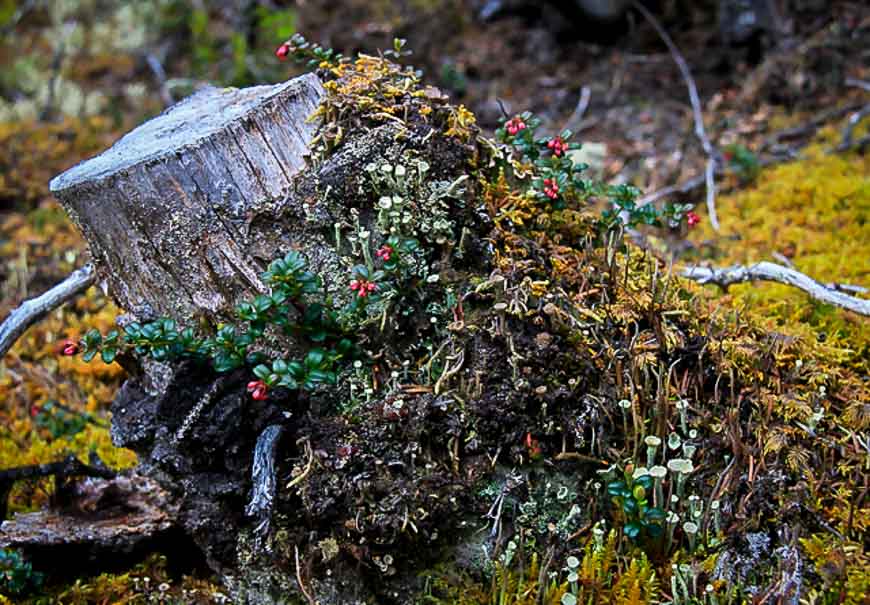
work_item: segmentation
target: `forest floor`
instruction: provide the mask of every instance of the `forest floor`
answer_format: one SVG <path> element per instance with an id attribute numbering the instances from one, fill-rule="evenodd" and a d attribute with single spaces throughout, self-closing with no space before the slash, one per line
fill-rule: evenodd
<path id="1" fill-rule="evenodd" d="M 604 181 L 631 183 L 647 195 L 702 175 L 707 157 L 693 133 L 693 116 L 684 79 L 660 37 L 640 15 L 611 32 L 613 41 L 588 42 L 595 29 L 552 8 L 528 8 L 535 3 L 504 2 L 504 10 L 484 22 L 479 3 L 431 0 L 399 3 L 350 1 L 342 3 L 306 2 L 295 8 L 239 16 L 228 9 L 200 10 L 178 3 L 144 2 L 100 12 L 96 2 L 76 2 L 64 13 L 54 13 L 38 3 L 0 3 L 0 246 L 0 316 L 64 278 L 87 254 L 82 240 L 48 191 L 48 179 L 105 148 L 119 135 L 202 82 L 242 85 L 286 78 L 289 66 L 277 63 L 271 52 L 294 29 L 345 54 L 391 47 L 393 37 L 404 37 L 415 53 L 407 60 L 423 70 L 426 79 L 475 112 L 482 128 L 492 131 L 504 120 L 503 112 L 535 111 L 551 133 L 569 126 L 586 146 L 586 161 Z M 863 2 L 833 2 L 784 13 L 779 32 L 760 41 L 758 49 L 724 46 L 717 33 L 715 11 L 701 3 L 665 3 L 659 18 L 687 60 L 699 89 L 708 136 L 727 160 L 715 204 L 722 229 L 714 232 L 704 206 L 704 186 L 667 198 L 694 204 L 703 221 L 697 230 L 650 231 L 645 235 L 651 251 L 668 262 L 723 265 L 769 260 L 790 264 L 819 281 L 870 286 L 870 164 L 865 145 L 838 152 L 850 115 L 869 102 L 870 7 Z M 0 363 L 0 468 L 48 462 L 72 453 L 86 461 L 93 450 L 109 466 L 120 469 L 135 466 L 135 455 L 110 445 L 107 408 L 124 376 L 119 366 L 86 363 L 58 355 L 60 343 L 93 327 L 107 331 L 120 311 L 96 288 L 31 328 Z M 714 303 L 760 315 L 773 331 L 828 343 L 846 366 L 866 375 L 870 370 L 870 324 L 867 319 L 813 300 L 801 291 L 775 284 L 745 284 L 723 293 L 711 286 L 704 291 Z M 49 585 L 50 598 L 67 603 L 115 602 L 134 594 L 159 602 L 221 602 L 220 588 L 194 576 L 182 579 L 167 571 L 167 553 L 157 553 L 136 568 Z M 49 503 L 54 489 L 49 481 L 17 482 L 9 498 L 9 514 L 37 509 Z M 867 119 L 852 132 L 854 142 L 868 135 Z"/>

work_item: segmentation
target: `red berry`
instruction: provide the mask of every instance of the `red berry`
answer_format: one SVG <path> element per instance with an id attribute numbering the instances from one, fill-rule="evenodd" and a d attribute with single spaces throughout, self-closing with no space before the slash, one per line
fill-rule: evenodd
<path id="1" fill-rule="evenodd" d="M 555 156 L 560 156 L 564 154 L 567 149 L 567 145 L 561 137 L 557 136 L 549 141 L 547 144 L 548 148 L 552 150 Z"/>
<path id="2" fill-rule="evenodd" d="M 701 218 L 697 214 L 692 211 L 688 211 L 686 215 L 688 227 L 691 228 L 695 226 L 701 222 Z"/>
<path id="3" fill-rule="evenodd" d="M 275 54 L 278 59 L 282 61 L 286 60 L 290 52 L 290 45 L 285 43 L 276 48 Z"/>
<path id="4" fill-rule="evenodd" d="M 514 117 L 505 123 L 505 127 L 509 135 L 515 135 L 526 128 L 526 126 L 522 119 L 518 117 Z"/>
<path id="5" fill-rule="evenodd" d="M 268 399 L 268 387 L 263 380 L 256 380 L 248 383 L 247 390 L 251 394 L 252 400 L 261 401 Z"/>
<path id="6" fill-rule="evenodd" d="M 70 340 L 68 340 L 63 343 L 61 351 L 64 356 L 71 356 L 75 355 L 79 352 L 80 348 L 78 343 Z"/>

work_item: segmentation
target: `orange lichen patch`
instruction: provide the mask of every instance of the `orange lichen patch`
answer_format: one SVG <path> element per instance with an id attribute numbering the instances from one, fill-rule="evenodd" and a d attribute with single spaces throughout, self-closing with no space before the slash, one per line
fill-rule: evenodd
<path id="1" fill-rule="evenodd" d="M 829 153 L 839 140 L 839 131 L 832 128 L 822 132 L 819 140 L 803 152 L 803 159 L 763 170 L 750 188 L 717 198 L 717 207 L 722 229 L 720 234 L 714 234 L 707 220 L 692 234 L 697 246 L 718 265 L 747 264 L 762 260 L 782 261 L 783 256 L 800 271 L 821 282 L 832 282 L 870 287 L 870 266 L 861 260 L 870 256 L 870 157 L 859 153 Z M 828 352 L 866 371 L 870 366 L 870 324 L 866 319 L 815 301 L 802 291 L 780 284 L 760 282 L 733 286 L 723 301 L 755 312 L 772 331 L 785 329 L 804 338 L 829 342 Z"/>

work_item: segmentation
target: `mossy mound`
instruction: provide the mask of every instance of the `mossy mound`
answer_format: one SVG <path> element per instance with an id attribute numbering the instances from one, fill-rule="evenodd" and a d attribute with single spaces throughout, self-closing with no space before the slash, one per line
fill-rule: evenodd
<path id="1" fill-rule="evenodd" d="M 312 589 L 323 603 L 574 603 L 726 603 L 761 598 L 859 603 L 868 590 L 868 560 L 862 549 L 870 518 L 864 484 L 870 389 L 855 354 L 783 323 L 773 328 L 767 315 L 704 296 L 702 288 L 673 276 L 667 267 L 614 232 L 601 232 L 591 206 L 574 205 L 560 211 L 529 191 L 522 167 L 508 161 L 505 148 L 479 135 L 467 111 L 444 104 L 434 92 L 383 59 L 368 57 L 337 68 L 321 115 L 325 121 L 315 162 L 341 152 L 349 128 L 429 119 L 432 139 L 467 147 L 467 186 L 459 197 L 482 244 L 464 259 L 463 234 L 445 216 L 441 236 L 430 230 L 419 255 L 431 268 L 388 306 L 372 308 L 359 325 L 358 342 L 369 354 L 360 365 L 346 368 L 335 390 L 279 399 L 292 406 L 294 434 L 279 459 L 277 509 L 267 551 L 257 547 L 249 526 L 240 533 L 238 594 L 288 600 Z M 362 215 L 374 216 L 384 192 L 373 186 L 347 192 Z M 339 204 L 345 197 L 312 197 L 312 206 Z M 719 209 L 726 226 L 729 213 L 724 202 Z M 416 196 L 412 208 L 427 208 Z M 398 158 L 389 159 L 393 177 Z"/>

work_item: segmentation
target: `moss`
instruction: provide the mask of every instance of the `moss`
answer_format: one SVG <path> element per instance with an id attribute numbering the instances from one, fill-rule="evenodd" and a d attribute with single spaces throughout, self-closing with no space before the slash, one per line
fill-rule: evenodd
<path id="1" fill-rule="evenodd" d="M 866 286 L 870 283 L 870 271 L 863 261 L 870 253 L 870 157 L 859 152 L 833 153 L 828 152 L 838 142 L 839 130 L 830 128 L 821 132 L 817 141 L 805 149 L 800 160 L 765 168 L 748 188 L 717 198 L 722 233 L 714 234 L 707 221 L 691 236 L 703 258 L 712 258 L 717 265 L 746 264 L 762 260 L 776 260 L 775 253 L 786 257 L 800 271 L 819 281 Z M 806 294 L 788 286 L 764 282 L 733 286 L 722 300 L 763 318 L 770 330 L 784 330 L 799 337 L 826 342 L 830 352 L 859 371 L 870 372 L 870 323 L 856 315 L 813 300 Z"/>

